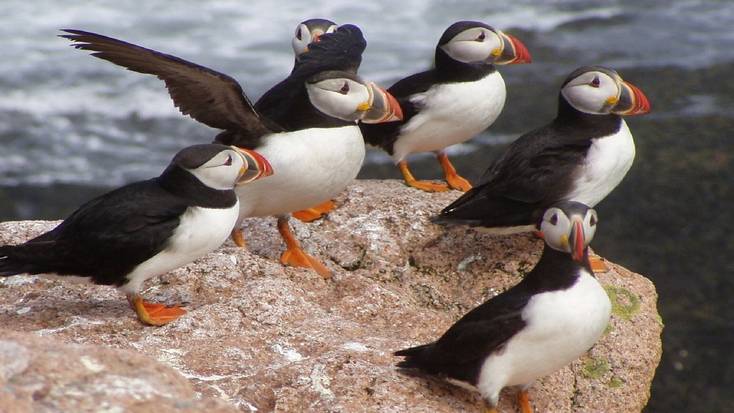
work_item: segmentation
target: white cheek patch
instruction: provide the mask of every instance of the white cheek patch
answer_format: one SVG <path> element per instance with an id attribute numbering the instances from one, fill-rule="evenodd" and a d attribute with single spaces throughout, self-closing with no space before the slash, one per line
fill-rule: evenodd
<path id="1" fill-rule="evenodd" d="M 363 87 L 359 88 L 354 88 L 346 95 L 336 92 L 323 89 L 317 87 L 309 86 L 307 89 L 310 101 L 318 110 L 327 115 L 344 120 L 355 120 L 359 117 L 356 113 L 357 107 L 362 103 L 368 101 L 369 97 L 367 89 Z"/>
<path id="2" fill-rule="evenodd" d="M 301 36 L 301 40 L 298 39 L 295 34 L 292 40 L 292 46 L 295 54 L 299 55 L 305 52 L 308 45 L 311 41 L 311 35 L 309 31 L 305 25 L 300 25 Z"/>
<path id="3" fill-rule="evenodd" d="M 610 94 L 600 88 L 595 88 L 585 84 L 572 86 L 571 87 L 567 86 L 562 90 L 562 93 L 568 103 L 576 109 L 582 112 L 592 114 L 601 114 L 605 113 L 605 103 Z"/>
<path id="4" fill-rule="evenodd" d="M 482 42 L 474 41 L 453 41 L 441 47 L 451 58 L 464 63 L 469 63 L 487 61 L 492 58 L 491 54 L 492 50 L 500 46 L 499 41 L 493 34 Z M 490 40 L 493 36 L 495 41 Z"/>
<path id="5" fill-rule="evenodd" d="M 189 170 L 194 176 L 207 186 L 215 189 L 224 190 L 228 190 L 233 188 L 239 175 L 240 170 L 243 165 L 243 161 L 239 155 L 235 153 L 231 153 L 232 159 L 232 164 L 228 166 L 224 165 L 205 167 L 201 167 L 193 170 Z"/>

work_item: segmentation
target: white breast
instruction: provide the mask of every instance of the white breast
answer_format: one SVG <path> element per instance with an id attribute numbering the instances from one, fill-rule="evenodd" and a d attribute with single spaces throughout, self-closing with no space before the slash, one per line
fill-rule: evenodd
<path id="1" fill-rule="evenodd" d="M 414 96 L 411 101 L 422 108 L 418 114 L 402 127 L 400 136 L 394 146 L 393 160 L 397 163 L 410 153 L 440 150 L 449 146 L 466 141 L 484 130 L 494 122 L 501 112 L 505 102 L 506 90 L 504 81 L 499 72 L 496 71 L 478 81 L 442 84 L 431 87 L 428 91 Z"/>
<path id="2" fill-rule="evenodd" d="M 239 209 L 238 203 L 232 207 L 224 209 L 189 207 L 181 217 L 179 225 L 173 234 L 164 250 L 137 266 L 127 277 L 129 282 L 120 288 L 127 293 L 133 293 L 139 291 L 143 282 L 149 278 L 165 273 L 191 262 L 216 249 L 226 241 L 238 219 Z"/>
<path id="3" fill-rule="evenodd" d="M 365 154 L 364 141 L 358 126 L 349 126 L 335 128 L 315 128 L 273 135 L 267 139 L 266 144 L 256 149 L 271 163 L 274 174 L 235 189 L 241 204 L 240 218 L 283 214 L 311 207 L 334 197 L 344 190 L 356 177 L 362 165 Z"/>
<path id="4" fill-rule="evenodd" d="M 570 288 L 565 290 L 538 294 L 529 301 L 522 314 L 527 325 L 508 342 L 503 350 L 489 357 L 482 367 L 477 387 L 484 396 L 489 398 L 498 397 L 500 391 L 504 386 L 526 385 L 538 378 L 556 371 L 575 360 L 593 346 L 607 326 L 611 312 L 611 304 L 605 291 L 595 278 L 585 270 L 582 270 L 575 284 Z"/>
<path id="5" fill-rule="evenodd" d="M 632 165 L 635 155 L 635 147 L 632 135 L 623 119 L 620 130 L 614 134 L 606 137 L 593 139 L 592 144 L 587 153 L 586 160 L 574 185 L 573 190 L 565 199 L 580 202 L 593 207 L 608 195 L 622 180 Z"/>

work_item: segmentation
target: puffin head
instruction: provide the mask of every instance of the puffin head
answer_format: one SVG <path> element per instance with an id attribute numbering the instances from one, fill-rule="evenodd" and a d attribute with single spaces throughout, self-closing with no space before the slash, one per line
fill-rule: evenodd
<path id="1" fill-rule="evenodd" d="M 337 24 L 330 20 L 318 18 L 314 18 L 303 21 L 297 25 L 292 41 L 292 45 L 297 61 L 301 54 L 308 52 L 308 48 L 309 44 L 319 42 L 320 36 L 326 33 L 333 33 L 337 28 Z"/>
<path id="2" fill-rule="evenodd" d="M 464 63 L 478 63 L 503 65 L 510 64 L 531 63 L 531 57 L 526 47 L 520 40 L 482 22 L 470 21 L 459 21 L 447 28 L 440 39 L 437 48 L 437 53 L 443 52 L 454 60 Z"/>
<path id="3" fill-rule="evenodd" d="M 543 238 L 547 246 L 555 250 L 570 254 L 573 260 L 583 262 L 586 256 L 586 249 L 594 237 L 598 220 L 596 211 L 586 205 L 572 201 L 564 201 L 556 204 L 546 210 L 541 220 L 537 225 L 538 235 Z"/>
<path id="4" fill-rule="evenodd" d="M 305 83 L 307 94 L 312 105 L 321 112 L 332 117 L 347 121 L 361 121 L 367 123 L 378 123 L 402 120 L 403 115 L 398 101 L 384 89 L 371 82 L 366 82 L 356 75 L 348 72 L 340 71 L 324 71 L 311 76 Z"/>
<path id="5" fill-rule="evenodd" d="M 561 98 L 578 111 L 588 114 L 605 115 L 609 114 L 624 115 L 634 115 L 648 113 L 652 109 L 646 96 L 640 89 L 628 82 L 624 81 L 616 71 L 602 66 L 585 66 L 577 69 L 568 76 L 561 88 Z"/>
<path id="6" fill-rule="evenodd" d="M 217 144 L 202 144 L 187 147 L 178 152 L 172 160 L 171 165 L 176 166 L 190 173 L 205 185 L 211 188 L 221 190 L 231 190 L 237 185 L 242 185 L 273 173 L 272 169 L 268 161 L 260 154 L 252 150 Z"/>

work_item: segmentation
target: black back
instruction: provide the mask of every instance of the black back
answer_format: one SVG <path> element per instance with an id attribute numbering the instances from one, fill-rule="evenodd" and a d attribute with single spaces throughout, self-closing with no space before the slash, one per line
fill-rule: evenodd
<path id="1" fill-rule="evenodd" d="M 527 325 L 521 314 L 529 300 L 535 295 L 543 292 L 563 290 L 571 287 L 575 282 L 580 269 L 584 268 L 591 273 L 587 248 L 582 264 L 572 260 L 570 255 L 545 246 L 541 258 L 535 267 L 520 283 L 470 311 L 446 331 L 443 336 L 432 343 L 399 351 L 394 354 L 406 358 L 396 365 L 401 368 L 418 369 L 429 374 L 456 379 L 476 385 L 483 362 L 493 353 L 502 350 L 507 342 Z"/>
<path id="2" fill-rule="evenodd" d="M 611 135 L 620 129 L 622 120 L 619 115 L 592 115 L 576 111 L 560 94 L 558 115 L 550 124 L 521 136 L 488 168 L 477 185 L 444 209 L 433 221 L 440 223 L 452 223 L 488 227 L 505 227 L 533 225 L 548 207 L 561 200 L 570 192 L 594 138 Z"/>
<path id="3" fill-rule="evenodd" d="M 329 121 L 330 118 L 322 114 L 310 104 L 305 87 L 305 81 L 318 73 L 326 71 L 341 71 L 356 74 L 361 62 L 361 57 L 367 43 L 358 27 L 350 24 L 346 24 L 339 27 L 335 32 L 322 35 L 319 43 L 311 43 L 309 52 L 302 55 L 297 66 L 289 76 L 266 92 L 256 103 L 254 107 L 259 113 L 281 126 L 286 130 L 293 131 L 316 126 L 320 127 L 339 126 L 345 123 Z"/>
<path id="4" fill-rule="evenodd" d="M 496 70 L 495 65 L 485 62 L 465 63 L 452 59 L 441 47 L 447 43 L 455 36 L 461 32 L 472 27 L 483 27 L 493 30 L 490 26 L 480 22 L 468 21 L 462 21 L 453 24 L 445 30 L 435 49 L 434 68 L 403 78 L 387 89 L 398 101 L 403 112 L 403 120 L 399 121 L 376 124 L 368 124 L 360 123 L 360 128 L 366 143 L 380 147 L 387 152 L 392 155 L 394 151 L 394 144 L 400 136 L 402 127 L 409 122 L 412 117 L 419 113 L 422 107 L 410 101 L 417 94 L 424 93 L 435 85 L 450 83 L 470 82 L 482 79 Z"/>
<path id="5" fill-rule="evenodd" d="M 127 282 L 126 275 L 139 264 L 152 257 L 167 247 L 169 239 L 179 225 L 181 216 L 189 207 L 226 208 L 234 206 L 237 199 L 233 190 L 217 190 L 206 186 L 179 165 L 194 165 L 199 158 L 183 157 L 174 161 L 160 177 L 127 185 L 92 200 L 83 205 L 54 229 L 20 245 L 0 247 L 0 277 L 23 273 L 51 273 L 91 277 L 94 283 L 119 286 Z"/>

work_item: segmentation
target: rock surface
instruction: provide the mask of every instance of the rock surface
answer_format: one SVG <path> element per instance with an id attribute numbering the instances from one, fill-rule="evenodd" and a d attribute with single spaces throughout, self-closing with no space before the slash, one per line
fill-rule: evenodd
<path id="1" fill-rule="evenodd" d="M 109 376 L 148 381 L 145 397 L 122 385 L 119 391 L 131 391 L 128 402 L 152 403 L 159 400 L 171 411 L 202 408 L 195 403 L 208 403 L 207 411 L 227 411 L 215 398 L 241 411 L 388 412 L 434 412 L 481 411 L 482 402 L 476 394 L 435 380 L 401 375 L 394 367 L 393 351 L 435 339 L 468 310 L 513 285 L 534 266 L 543 244 L 527 235 L 493 237 L 464 228 L 444 230 L 427 219 L 458 196 L 457 192 L 429 194 L 410 189 L 396 181 L 358 181 L 336 200 L 340 208 L 314 224 L 292 223 L 306 250 L 324 261 L 335 275 L 326 281 L 308 270 L 282 267 L 277 260 L 283 248 L 272 219 L 251 219 L 244 225 L 249 249 L 238 249 L 229 242 L 217 251 L 189 265 L 148 282 L 145 298 L 170 304 L 185 303 L 189 314 L 160 328 L 141 326 L 122 295 L 112 288 L 21 275 L 0 280 L 0 326 L 25 333 L 3 332 L 0 341 L 0 410 L 16 401 L 34 411 L 52 410 L 46 398 L 75 391 L 79 406 L 113 404 L 119 400 Z M 597 276 L 613 298 L 614 315 L 606 334 L 586 356 L 554 374 L 539 380 L 530 391 L 536 412 L 638 412 L 644 407 L 661 351 L 662 324 L 656 309 L 657 294 L 650 280 L 610 263 L 611 271 Z M 0 224 L 0 244 L 21 242 L 55 226 L 53 222 L 9 222 Z M 515 411 L 514 390 L 505 390 L 499 407 L 502 412 Z M 90 372 L 78 367 L 85 355 L 99 361 L 101 372 Z M 37 401 L 36 388 L 50 390 Z M 1 363 L 4 356 L 15 363 Z M 171 398 L 180 404 L 164 404 Z"/>

